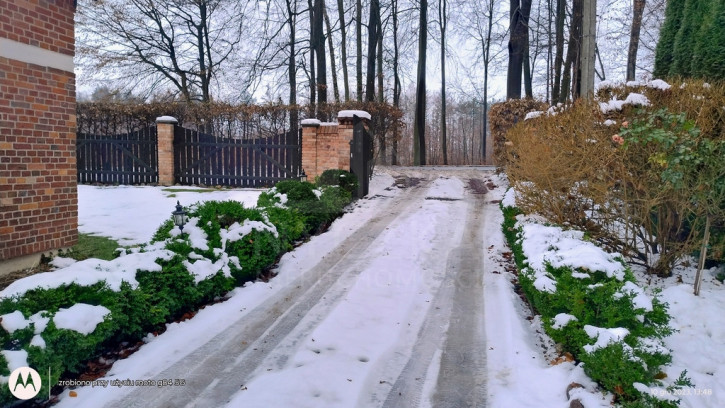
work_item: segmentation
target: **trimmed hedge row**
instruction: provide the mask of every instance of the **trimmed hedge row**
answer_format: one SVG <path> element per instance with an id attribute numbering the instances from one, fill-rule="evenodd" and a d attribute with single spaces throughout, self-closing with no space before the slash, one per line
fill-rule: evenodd
<path id="1" fill-rule="evenodd" d="M 28 364 L 38 369 L 43 384 L 57 384 L 61 377 L 83 372 L 87 361 L 99 355 L 102 350 L 116 347 L 123 342 L 137 342 L 146 335 L 216 299 L 220 298 L 235 287 L 254 280 L 273 266 L 282 254 L 293 247 L 294 242 L 324 230 L 352 200 L 351 185 L 345 179 L 355 177 L 347 172 L 336 171 L 322 176 L 323 182 L 318 186 L 297 181 L 284 181 L 259 196 L 257 208 L 250 209 L 235 201 L 209 202 L 193 205 L 187 210 L 188 220 L 182 233 L 169 219 L 156 231 L 150 244 L 126 251 L 131 252 L 171 251 L 174 256 L 157 258 L 161 271 L 138 270 L 135 275 L 137 286 L 124 281 L 116 292 L 103 280 L 89 286 L 81 286 L 74 283 L 51 289 L 33 289 L 19 296 L 0 299 L 0 316 L 19 310 L 26 319 L 40 312 L 50 321 L 42 332 L 45 348 L 30 344 L 36 333 L 33 322 L 27 327 L 10 333 L 0 327 L 0 342 L 3 350 L 26 350 Z M 80 303 L 107 308 L 111 312 L 88 336 L 71 330 L 57 328 L 52 318 L 61 308 L 67 308 Z M 3 385 L 0 389 L 0 406 L 17 401 Z M 9 376 L 7 361 L 0 353 L 0 375 Z M 49 380 L 47 366 L 52 370 Z"/>
<path id="2" fill-rule="evenodd" d="M 522 229 L 517 223 L 517 216 L 522 213 L 515 207 L 502 206 L 504 216 L 503 231 L 519 270 L 519 283 L 527 299 L 536 312 L 541 315 L 545 331 L 564 351 L 572 354 L 577 363 L 582 363 L 586 374 L 615 396 L 615 400 L 625 407 L 652 407 L 671 408 L 679 405 L 679 401 L 669 401 L 657 399 L 650 394 L 638 390 L 634 383 L 660 386 L 664 374 L 659 367 L 671 363 L 671 356 L 660 340 L 673 332 L 668 323 L 670 318 L 667 312 L 667 305 L 653 297 L 651 310 L 639 309 L 633 301 L 635 294 L 624 287 L 636 281 L 629 268 L 625 266 L 624 279 L 618 280 L 601 271 L 580 271 L 566 266 L 554 267 L 549 262 L 545 264 L 546 276 L 555 281 L 556 291 L 541 290 L 535 286 L 534 272 L 525 257 L 522 240 Z M 625 337 L 620 341 L 614 341 L 603 347 L 591 347 L 598 335 L 591 336 L 596 327 L 619 330 Z M 691 385 L 683 373 L 668 389 Z M 582 272 L 587 272 L 588 278 L 582 278 Z"/>

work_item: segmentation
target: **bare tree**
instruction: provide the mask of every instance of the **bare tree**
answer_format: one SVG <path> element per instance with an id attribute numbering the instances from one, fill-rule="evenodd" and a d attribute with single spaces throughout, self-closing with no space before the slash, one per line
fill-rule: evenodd
<path id="1" fill-rule="evenodd" d="M 528 23 L 531 6 L 531 0 L 510 0 L 510 38 L 508 47 L 509 51 L 509 57 L 507 77 L 507 99 L 517 99 L 521 97 L 522 70 L 527 50 L 528 38 Z"/>
<path id="2" fill-rule="evenodd" d="M 344 92 L 344 99 L 346 102 L 350 100 L 350 94 L 348 73 L 347 64 L 347 39 L 346 35 L 345 12 L 343 0 L 337 0 L 338 11 L 341 35 L 341 63 L 343 72 Z"/>
<path id="3" fill-rule="evenodd" d="M 83 34 L 78 38 L 78 53 L 86 68 L 96 70 L 103 69 L 128 87 L 145 87 L 149 94 L 160 88 L 174 89 L 185 101 L 211 101 L 213 81 L 223 74 L 225 64 L 235 56 L 236 49 L 240 42 L 243 11 L 232 0 L 202 0 L 181 2 L 169 0 L 148 1 L 142 0 L 117 1 L 109 0 L 104 2 L 85 1 L 78 10 L 78 20 Z"/>
<path id="4" fill-rule="evenodd" d="M 440 100 L 441 104 L 441 111 L 440 126 L 443 162 L 444 166 L 448 164 L 448 158 L 446 126 L 446 68 L 446 32 L 448 20 L 447 5 L 447 0 L 439 0 L 438 9 L 439 14 L 438 23 L 440 32 L 440 36 L 441 45 L 440 49 L 441 71 L 441 96 Z"/>
<path id="5" fill-rule="evenodd" d="M 362 5 L 361 0 L 356 0 L 356 10 L 355 19 L 356 27 L 356 84 L 357 100 L 362 101 L 363 88 L 362 73 Z"/>
<path id="6" fill-rule="evenodd" d="M 635 74 L 637 55 L 640 38 L 640 33 L 646 0 L 634 0 L 633 7 L 633 16 L 630 34 L 630 39 L 627 58 L 627 66 L 626 81 L 635 81 Z"/>
<path id="7" fill-rule="evenodd" d="M 371 0 L 368 24 L 368 41 L 367 64 L 366 89 L 365 88 L 366 97 L 366 101 L 371 102 L 375 100 L 375 74 L 376 66 L 375 62 L 376 58 L 376 51 L 378 44 L 378 36 L 382 35 L 379 31 L 380 25 L 380 9 L 379 0 Z"/>
<path id="8" fill-rule="evenodd" d="M 393 22 L 393 75 L 394 79 L 393 96 L 393 104 L 395 108 L 400 108 L 400 98 L 402 90 L 399 69 L 399 55 L 398 32 L 398 0 L 391 0 L 391 10 Z M 393 130 L 393 136 L 391 158 L 391 165 L 398 165 L 398 142 L 400 129 L 399 126 L 395 126 Z"/>
<path id="9" fill-rule="evenodd" d="M 318 109 L 324 113 L 324 106 L 327 102 L 327 77 L 325 47 L 323 26 L 324 12 L 324 0 L 314 0 L 312 32 L 313 43 L 310 45 L 314 48 L 316 60 L 317 79 L 316 83 L 317 89 L 317 97 Z"/>
<path id="10" fill-rule="evenodd" d="M 326 7 L 323 12 L 327 33 L 327 37 L 330 56 L 330 61 L 332 74 L 333 86 L 333 94 L 336 102 L 339 103 L 340 101 L 340 97 L 338 85 L 338 79 L 334 52 L 332 30 Z M 344 65 L 344 59 L 343 61 L 343 67 Z"/>
<path id="11" fill-rule="evenodd" d="M 428 5 L 427 0 L 420 0 L 418 55 L 418 59 L 416 87 L 416 99 L 414 119 L 414 126 L 413 137 L 414 147 L 413 151 L 414 155 L 413 160 L 414 165 L 426 165 L 426 159 L 425 135 L 426 103 L 426 65 L 427 43 L 427 26 L 428 22 L 427 15 L 427 11 Z"/>
<path id="12" fill-rule="evenodd" d="M 564 30 L 566 11 L 566 0 L 556 0 L 555 33 L 555 46 L 554 69 L 552 93 L 552 103 L 556 103 L 560 101 L 560 94 L 562 82 L 562 69 L 563 61 L 564 39 Z"/>

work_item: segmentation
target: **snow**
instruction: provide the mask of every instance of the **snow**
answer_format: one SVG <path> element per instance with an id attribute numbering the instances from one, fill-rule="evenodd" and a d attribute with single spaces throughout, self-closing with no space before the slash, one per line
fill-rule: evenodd
<path id="1" fill-rule="evenodd" d="M 609 119 L 606 119 L 603 124 L 606 126 L 611 126 L 616 125 L 617 122 L 613 120 Z"/>
<path id="2" fill-rule="evenodd" d="M 0 352 L 4 356 L 8 363 L 7 366 L 8 370 L 12 373 L 15 369 L 28 366 L 27 357 L 28 359 L 28 352 L 24 350 L 2 350 Z M 0 383 L 7 382 L 8 378 L 4 376 L 0 376 Z"/>
<path id="3" fill-rule="evenodd" d="M 178 120 L 175 118 L 171 116 L 161 116 L 156 118 L 156 122 L 159 123 L 178 123 Z"/>
<path id="4" fill-rule="evenodd" d="M 583 348 L 588 353 L 592 353 L 598 349 L 606 347 L 611 344 L 623 341 L 625 337 L 630 333 L 626 328 L 601 328 L 590 325 L 585 325 L 584 329 L 589 337 L 596 340 L 595 344 L 591 345 L 584 345 Z"/>
<path id="5" fill-rule="evenodd" d="M 360 110 L 343 110 L 338 112 L 338 118 L 353 118 L 354 116 L 358 116 L 358 117 L 370 120 L 371 116 L 368 112 Z"/>
<path id="6" fill-rule="evenodd" d="M 7 332 L 11 334 L 17 330 L 27 328 L 31 321 L 26 320 L 21 311 L 17 311 L 0 316 L 0 324 Z"/>
<path id="7" fill-rule="evenodd" d="M 29 317 L 29 321 L 34 324 L 34 333 L 39 334 L 43 332 L 47 326 L 50 320 L 50 317 L 44 315 L 48 312 L 44 311 L 40 311 Z"/>
<path id="8" fill-rule="evenodd" d="M 66 258 L 61 256 L 57 256 L 51 260 L 50 264 L 56 268 L 64 268 L 69 266 L 78 261 L 72 258 Z"/>
<path id="9" fill-rule="evenodd" d="M 316 119 L 305 119 L 301 121 L 301 125 L 304 126 L 320 126 L 321 122 L 320 120 Z"/>
<path id="10" fill-rule="evenodd" d="M 530 266 L 537 278 L 541 277 L 545 282 L 546 264 L 551 264 L 554 268 L 568 267 L 582 271 L 600 271 L 605 272 L 607 276 L 623 281 L 624 275 L 624 266 L 616 259 L 619 254 L 610 254 L 590 242 L 582 240 L 584 233 L 576 230 L 564 230 L 560 227 L 542 225 L 538 223 L 528 223 L 524 222 L 522 226 L 522 248 Z"/>
<path id="11" fill-rule="evenodd" d="M 161 271 L 161 266 L 154 261 L 158 259 L 170 260 L 173 256 L 173 252 L 166 250 L 160 249 L 147 252 L 127 254 L 110 261 L 90 258 L 73 264 L 65 268 L 50 272 L 36 274 L 16 281 L 0 292 L 0 297 L 10 297 L 21 294 L 31 289 L 38 288 L 55 288 L 73 283 L 83 286 L 89 286 L 104 279 L 112 291 L 120 290 L 121 282 L 126 281 L 134 287 L 139 283 L 135 280 L 136 271 L 140 269 L 153 272 Z"/>
<path id="12" fill-rule="evenodd" d="M 328 316 L 313 309 L 309 315 L 300 317 L 302 325 L 311 323 L 313 330 L 299 333 L 288 363 L 278 367 L 272 354 L 228 406 L 372 406 L 371 402 L 356 399 L 365 386 L 378 382 L 384 361 L 394 361 L 410 350 L 425 313 L 432 307 L 428 302 L 442 282 L 449 245 L 436 246 L 434 238 L 443 235 L 455 243 L 466 220 L 454 217 L 465 214 L 464 183 L 455 177 L 435 179 L 424 197 L 432 198 L 391 225 L 369 249 L 369 259 L 355 263 L 337 284 L 348 289 Z M 579 366 L 567 361 L 553 366 L 542 352 L 543 327 L 538 318 L 528 321 L 531 312 L 513 290 L 512 273 L 505 271 L 499 261 L 507 250 L 500 228 L 502 214 L 494 204 L 483 207 L 482 241 L 486 350 L 487 406 L 495 408 L 512 407 L 566 407 L 565 387 L 573 381 L 585 386 L 570 393 L 588 408 L 611 407 L 612 395 L 600 392 Z M 156 379 L 166 367 L 178 362 L 268 300 L 274 298 L 345 239 L 355 235 L 356 228 L 380 216 L 381 204 L 399 194 L 391 174 L 377 173 L 371 182 L 369 199 L 358 200 L 350 212 L 334 223 L 328 231 L 283 256 L 276 271 L 279 275 L 268 282 L 250 283 L 231 292 L 227 301 L 203 308 L 193 319 L 167 325 L 167 331 L 157 336 L 149 335 L 138 352 L 115 363 L 103 379 Z M 664 368 L 670 384 L 685 368 L 694 385 L 682 398 L 682 408 L 713 408 L 725 406 L 725 313 L 725 286 L 715 279 L 718 269 L 706 270 L 701 296 L 692 295 L 693 268 L 681 268 L 669 279 L 645 285 L 652 277 L 635 270 L 639 284 L 625 282 L 622 293 L 632 293 L 634 306 L 649 310 L 653 288 L 662 287 L 661 300 L 668 303 L 672 327 L 678 331 L 664 339 L 664 347 L 672 350 L 673 364 Z M 252 206 L 261 191 L 227 190 L 202 193 L 177 191 L 175 198 L 159 187 L 79 187 L 81 230 L 124 239 L 124 244 L 146 242 L 161 223 L 169 217 L 177 198 L 186 203 L 239 196 Z M 623 268 L 615 254 L 608 254 L 584 239 L 581 233 L 550 226 L 534 227 L 519 218 L 530 243 L 524 246 L 532 269 L 541 268 L 545 262 L 573 267 L 582 279 L 592 270 L 603 270 L 621 280 Z M 122 279 L 135 285 L 135 267 L 160 270 L 154 260 L 167 255 L 162 248 L 150 247 L 148 253 L 130 253 L 112 261 L 88 260 L 75 263 L 60 260 L 55 271 L 21 279 L 0 293 L 5 298 L 37 286 L 55 287 L 72 282 L 87 285 L 104 278 L 111 288 L 118 288 Z M 108 388 L 77 387 L 78 396 L 71 399 L 65 390 L 57 407 L 84 407 L 113 406 L 114 401 L 133 392 L 133 387 Z M 108 315 L 108 311 L 89 305 L 59 311 L 53 318 L 56 324 L 88 334 Z M 587 334 L 593 339 L 588 351 L 620 341 L 628 334 L 624 329 L 587 326 Z M 39 312 L 27 319 L 15 312 L 4 315 L 2 324 L 36 324 L 32 344 L 43 347 L 42 333 L 50 320 Z M 187 263 L 199 264 L 197 282 L 210 271 L 236 261 L 224 257 L 212 265 L 191 255 Z M 516 191 L 501 187 L 486 194 L 487 200 L 501 199 L 504 206 L 515 205 Z M 28 365 L 26 351 L 3 351 L 11 369 Z M 643 391 L 669 399 L 669 390 L 638 384 Z M 572 315 L 561 314 L 554 317 L 552 327 L 562 327 L 574 320 Z M 436 373 L 441 361 L 440 349 L 427 369 L 430 374 Z M 428 398 L 435 393 L 435 383 L 425 382 L 423 397 Z M 423 263 L 420 257 L 432 252 L 432 261 Z M 663 347 L 652 342 L 643 348 Z M 499 187 L 506 182 L 492 178 Z M 430 406 L 429 401 L 421 401 L 420 406 Z M 245 227 L 235 224 L 228 230 Z M 676 282 L 678 274 L 685 283 Z"/>
<path id="13" fill-rule="evenodd" d="M 221 230 L 220 233 L 222 241 L 222 249 L 226 248 L 226 242 L 232 242 L 237 241 L 254 231 L 265 232 L 263 231 L 271 232 L 276 237 L 278 237 L 278 233 L 276 229 L 273 225 L 258 221 L 244 220 L 243 225 L 236 222 L 226 229 Z"/>
<path id="14" fill-rule="evenodd" d="M 551 325 L 552 329 L 560 329 L 566 326 L 572 321 L 577 321 L 578 319 L 574 316 L 569 314 L 563 313 L 558 313 L 554 318 Z"/>
<path id="15" fill-rule="evenodd" d="M 432 187 L 428 191 L 426 195 L 426 199 L 431 200 L 462 200 L 464 193 L 464 183 L 458 179 L 442 178 L 442 177 L 435 180 Z"/>
<path id="16" fill-rule="evenodd" d="M 664 90 L 662 91 L 667 90 L 671 88 L 671 85 L 664 81 L 660 79 L 656 79 L 648 83 L 648 86 L 655 89 Z"/>
<path id="17" fill-rule="evenodd" d="M 615 298 L 620 297 L 626 294 L 633 296 L 632 303 L 635 309 L 643 309 L 648 312 L 653 310 L 652 299 L 651 297 L 645 294 L 643 289 L 638 286 L 634 283 L 628 281 L 620 290 L 618 294 L 615 294 Z"/>
<path id="18" fill-rule="evenodd" d="M 220 201 L 231 200 L 240 201 L 247 207 L 254 207 L 261 190 L 241 189 L 222 189 L 210 191 L 196 187 L 184 186 L 171 187 L 145 186 L 124 186 L 106 187 L 78 185 L 78 197 L 79 231 L 83 233 L 104 236 L 118 241 L 120 245 L 136 245 L 148 242 L 161 224 L 170 218 L 178 199 L 185 208 L 194 203 L 215 200 Z M 184 191 L 174 191 L 180 189 Z"/>
<path id="19" fill-rule="evenodd" d="M 53 318 L 53 321 L 58 329 L 66 329 L 75 331 L 82 334 L 87 335 L 93 332 L 99 323 L 103 322 L 105 316 L 111 313 L 106 307 L 98 305 L 91 305 L 82 303 L 78 303 L 66 309 L 60 308 Z"/>
<path id="20" fill-rule="evenodd" d="M 516 207 L 516 200 L 517 194 L 514 188 L 509 188 L 506 192 L 500 204 L 504 207 Z"/>
<path id="21" fill-rule="evenodd" d="M 537 118 L 546 112 L 540 111 L 531 111 L 533 112 L 528 112 L 525 117 L 524 120 L 527 120 Z"/>
<path id="22" fill-rule="evenodd" d="M 30 342 L 30 345 L 33 346 L 40 347 L 38 348 L 45 349 L 46 347 L 46 343 L 42 336 L 38 334 L 34 335 Z"/>
<path id="23" fill-rule="evenodd" d="M 625 100 L 621 100 L 613 99 L 608 102 L 600 102 L 600 108 L 602 112 L 606 114 L 606 113 L 617 110 L 622 110 L 625 105 L 648 106 L 651 104 L 647 97 L 641 94 L 635 93 L 630 93 Z"/>

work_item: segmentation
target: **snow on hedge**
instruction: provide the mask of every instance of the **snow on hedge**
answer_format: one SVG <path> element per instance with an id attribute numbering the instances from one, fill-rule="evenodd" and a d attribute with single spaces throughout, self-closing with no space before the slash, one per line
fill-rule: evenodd
<path id="1" fill-rule="evenodd" d="M 140 252 L 123 255 L 111 261 L 95 259 L 89 259 L 75 263 L 63 269 L 33 275 L 17 280 L 0 292 L 0 297 L 10 297 L 22 294 L 29 290 L 39 288 L 50 289 L 73 283 L 83 286 L 89 286 L 101 281 L 105 280 L 111 290 L 119 291 L 123 280 L 127 282 L 133 287 L 137 287 L 138 283 L 135 278 L 137 270 L 144 270 L 154 272 L 161 272 L 161 267 L 156 261 L 157 259 L 170 260 L 174 255 L 172 251 L 149 246 L 146 252 Z"/>
<path id="2" fill-rule="evenodd" d="M 623 341 L 625 337 L 630 333 L 626 328 L 601 328 L 590 325 L 585 325 L 584 329 L 588 336 L 597 341 L 592 345 L 585 345 L 584 348 L 587 353 L 592 353 L 598 349 L 606 347 L 611 344 Z"/>
<path id="3" fill-rule="evenodd" d="M 566 326 L 572 321 L 577 321 L 578 319 L 574 316 L 570 314 L 564 313 L 560 313 L 553 317 L 553 320 L 550 326 L 554 329 L 560 329 Z"/>
<path id="4" fill-rule="evenodd" d="M 522 230 L 521 236 L 523 252 L 527 259 L 537 278 L 545 276 L 547 263 L 556 268 L 563 267 L 568 267 L 581 273 L 600 271 L 604 272 L 607 276 L 622 281 L 624 277 L 624 266 L 617 260 L 618 254 L 610 254 L 590 242 L 584 241 L 584 233 L 576 230 L 564 230 L 560 227 L 543 225 L 536 223 L 520 222 Z"/>
<path id="5" fill-rule="evenodd" d="M 111 313 L 106 307 L 98 305 L 91 305 L 83 303 L 78 303 L 66 309 L 60 308 L 53 318 L 56 328 L 63 329 L 72 330 L 85 335 L 92 333 L 95 329 L 104 319 L 107 315 Z"/>

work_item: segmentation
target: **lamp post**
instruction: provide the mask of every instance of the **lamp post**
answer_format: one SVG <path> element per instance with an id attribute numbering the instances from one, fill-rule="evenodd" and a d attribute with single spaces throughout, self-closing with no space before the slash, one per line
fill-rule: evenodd
<path id="1" fill-rule="evenodd" d="M 180 204 L 178 200 L 177 201 L 176 210 L 172 212 L 174 224 L 179 227 L 180 230 L 183 234 L 183 227 L 186 221 L 186 213 Z"/>

